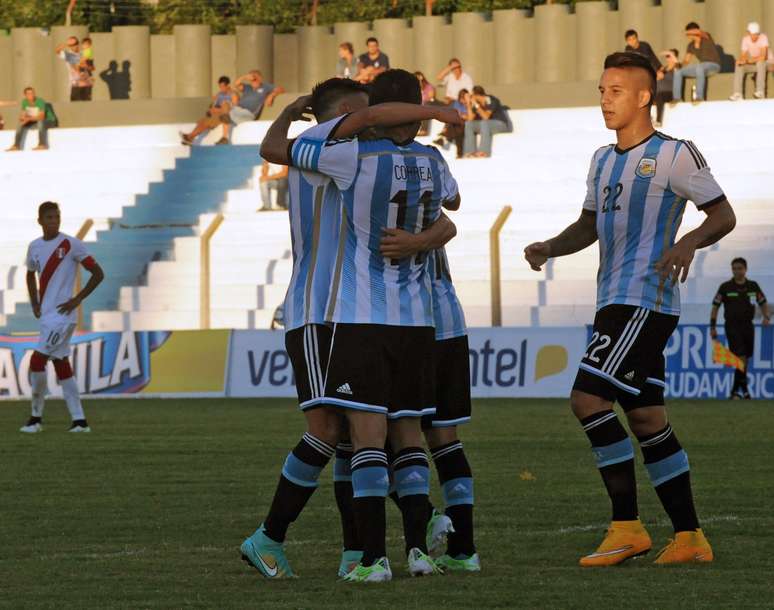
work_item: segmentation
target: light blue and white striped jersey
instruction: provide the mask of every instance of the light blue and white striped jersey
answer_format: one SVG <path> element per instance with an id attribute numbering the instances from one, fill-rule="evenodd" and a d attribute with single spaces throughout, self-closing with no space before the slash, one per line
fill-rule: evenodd
<path id="1" fill-rule="evenodd" d="M 342 193 L 342 219 L 337 258 L 326 319 L 331 322 L 409 326 L 434 326 L 431 280 L 425 255 L 398 260 L 385 259 L 378 251 L 384 228 L 400 228 L 417 234 L 438 219 L 442 203 L 457 196 L 458 187 L 444 159 L 436 149 L 413 142 L 401 146 L 387 139 L 367 141 L 354 139 L 323 142 L 300 137 L 293 148 L 293 165 L 330 176 Z"/>
<path id="2" fill-rule="evenodd" d="M 329 177 L 300 168 L 291 166 L 288 173 L 289 189 L 289 217 L 291 230 L 293 269 L 284 304 L 284 324 L 287 331 L 308 324 L 320 324 L 324 323 L 341 222 L 340 191 Z M 324 142 L 344 117 L 340 117 L 309 128 L 300 136 L 307 141 Z M 293 149 L 297 149 L 299 138 L 294 142 Z"/>
<path id="3" fill-rule="evenodd" d="M 432 279 L 433 310 L 435 325 L 435 337 L 437 341 L 449 339 L 465 335 L 467 331 L 463 309 L 456 294 L 452 280 L 445 248 L 441 248 L 431 252 L 429 256 L 429 268 Z"/>
<path id="4" fill-rule="evenodd" d="M 597 303 L 598 309 L 611 304 L 632 305 L 667 314 L 680 315 L 679 286 L 661 280 L 654 266 L 665 252 L 674 245 L 687 200 L 691 200 L 700 209 L 705 209 L 725 199 L 724 193 L 715 180 L 703 157 L 694 144 L 655 132 L 643 142 L 627 150 L 621 150 L 613 145 L 602 147 L 593 156 L 587 182 L 587 193 L 583 209 L 595 213 L 600 252 Z"/>

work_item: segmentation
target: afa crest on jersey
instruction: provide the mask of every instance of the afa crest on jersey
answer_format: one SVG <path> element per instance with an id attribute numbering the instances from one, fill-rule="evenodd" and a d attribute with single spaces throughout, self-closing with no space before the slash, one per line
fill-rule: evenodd
<path id="1" fill-rule="evenodd" d="M 654 176 L 656 171 L 657 161 L 653 158 L 645 157 L 640 160 L 636 170 L 636 175 L 644 179 L 648 179 Z"/>

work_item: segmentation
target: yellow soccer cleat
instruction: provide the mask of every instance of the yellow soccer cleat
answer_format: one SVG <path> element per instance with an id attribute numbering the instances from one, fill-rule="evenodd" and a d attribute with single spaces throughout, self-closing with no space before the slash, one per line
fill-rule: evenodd
<path id="1" fill-rule="evenodd" d="M 646 554 L 652 547 L 651 538 L 638 518 L 632 521 L 612 521 L 605 538 L 595 552 L 580 559 L 580 565 L 584 567 L 601 567 L 617 565 L 631 558 Z"/>
<path id="2" fill-rule="evenodd" d="M 674 539 L 670 539 L 669 544 L 660 552 L 658 557 L 654 563 L 660 565 L 684 564 L 689 563 L 705 563 L 714 561 L 714 555 L 711 547 L 701 529 L 694 531 L 689 531 L 677 532 Z"/>

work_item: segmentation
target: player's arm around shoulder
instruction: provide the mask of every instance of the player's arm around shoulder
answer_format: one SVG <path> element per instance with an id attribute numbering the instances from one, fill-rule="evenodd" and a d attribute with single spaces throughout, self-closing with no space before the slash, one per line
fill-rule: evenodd
<path id="1" fill-rule="evenodd" d="M 309 121 L 311 112 L 311 95 L 306 95 L 300 97 L 284 108 L 279 117 L 272 123 L 261 144 L 260 155 L 264 159 L 275 164 L 290 165 L 292 160 L 292 148 L 296 140 L 288 138 L 288 133 L 291 123 L 298 120 Z"/>

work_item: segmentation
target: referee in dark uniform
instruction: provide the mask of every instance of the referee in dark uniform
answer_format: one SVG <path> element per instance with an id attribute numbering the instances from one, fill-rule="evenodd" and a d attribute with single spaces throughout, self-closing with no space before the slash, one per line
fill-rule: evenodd
<path id="1" fill-rule="evenodd" d="M 753 322 L 756 301 L 760 307 L 762 316 L 762 325 L 767 326 L 770 322 L 770 316 L 765 295 L 757 283 L 746 278 L 747 264 L 745 258 L 734 258 L 731 263 L 733 278 L 721 284 L 713 301 L 710 323 L 712 339 L 717 339 L 716 323 L 718 311 L 721 305 L 725 307 L 725 333 L 730 351 L 744 360 L 745 371 L 735 370 L 734 384 L 730 399 L 751 398 L 747 382 L 747 362 L 753 356 L 754 338 L 754 329 Z"/>

